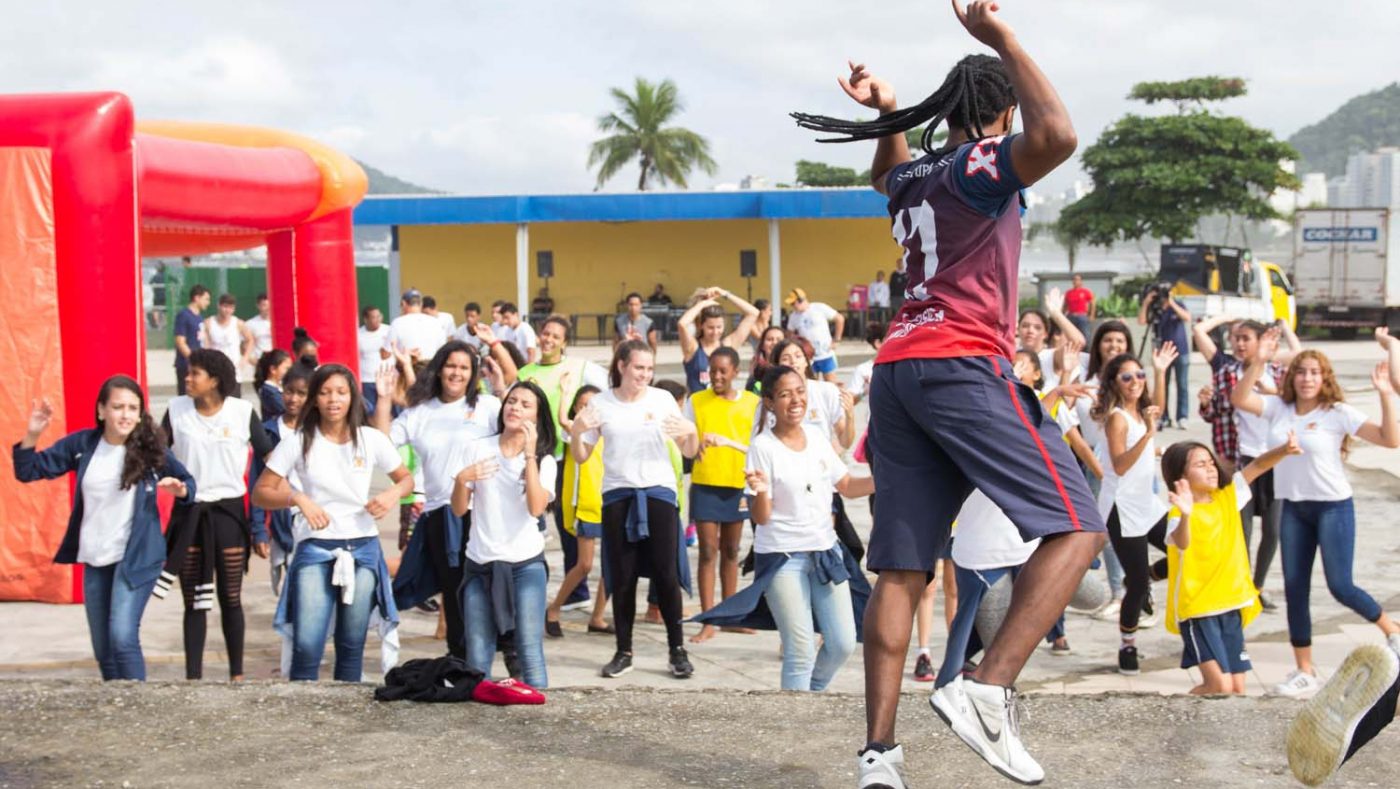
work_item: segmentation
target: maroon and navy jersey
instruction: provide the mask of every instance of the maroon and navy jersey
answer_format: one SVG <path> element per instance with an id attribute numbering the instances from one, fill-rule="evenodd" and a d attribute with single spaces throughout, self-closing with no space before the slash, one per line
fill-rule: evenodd
<path id="1" fill-rule="evenodd" d="M 885 178 L 894 239 L 902 246 L 907 280 L 904 305 L 892 323 L 876 360 L 881 364 L 911 358 L 937 358 L 998 355 L 1011 358 L 1014 350 L 1021 229 L 1018 195 L 1023 186 L 1014 171 L 1008 154 L 1015 135 L 970 142 L 940 156 L 928 155 L 894 167 Z"/>

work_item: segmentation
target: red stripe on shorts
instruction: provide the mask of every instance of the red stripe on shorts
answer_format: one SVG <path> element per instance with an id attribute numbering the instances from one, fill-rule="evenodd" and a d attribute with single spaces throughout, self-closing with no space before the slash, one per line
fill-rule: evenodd
<path id="1" fill-rule="evenodd" d="M 1076 531 L 1082 530 L 1077 514 L 1054 464 L 1038 433 L 1031 424 L 1016 394 L 1015 384 L 1007 380 L 1008 393 L 1018 415 L 1034 442 L 1040 454 L 1064 504 L 1072 525 Z M 993 359 L 994 372 L 1000 373 L 997 369 L 997 362 Z"/>

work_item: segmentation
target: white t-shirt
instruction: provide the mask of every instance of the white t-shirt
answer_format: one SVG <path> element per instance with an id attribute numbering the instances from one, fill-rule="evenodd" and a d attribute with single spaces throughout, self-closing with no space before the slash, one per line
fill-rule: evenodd
<path id="1" fill-rule="evenodd" d="M 359 375 L 360 383 L 374 385 L 380 364 L 384 361 L 381 355 L 381 351 L 385 346 L 385 341 L 389 333 L 388 325 L 381 324 L 379 328 L 373 331 L 368 330 L 362 324 L 358 330 L 358 345 Z"/>
<path id="2" fill-rule="evenodd" d="M 1294 405 L 1284 403 L 1279 396 L 1266 395 L 1262 397 L 1265 407 L 1262 416 L 1270 423 L 1269 442 L 1273 447 L 1286 443 L 1289 430 L 1295 432 L 1303 452 L 1301 456 L 1286 456 L 1274 469 L 1274 491 L 1277 499 L 1298 501 L 1339 501 L 1351 498 L 1353 491 L 1346 475 L 1341 454 L 1341 447 L 1344 437 L 1355 434 L 1368 420 L 1365 414 L 1349 404 L 1339 403 L 1327 408 L 1316 408 L 1303 415 L 1298 415 Z"/>
<path id="3" fill-rule="evenodd" d="M 245 477 L 248 467 L 253 407 L 248 401 L 237 398 L 225 399 L 219 411 L 208 417 L 199 414 L 190 396 L 178 396 L 170 401 L 168 414 L 173 438 L 172 452 L 196 481 L 196 502 L 209 502 L 241 497 L 247 493 Z"/>
<path id="4" fill-rule="evenodd" d="M 319 539 L 354 539 L 379 535 L 375 520 L 365 508 L 370 499 L 370 487 L 375 468 L 387 474 L 403 466 L 403 461 L 388 438 L 374 428 L 360 427 L 358 434 L 358 448 L 353 441 L 337 445 L 319 431 L 307 454 L 303 455 L 303 441 L 298 437 L 281 441 L 266 461 L 267 468 L 287 478 L 294 473 L 300 482 L 301 492 L 322 508 L 330 518 L 330 524 L 324 529 L 312 531 L 299 511 L 294 518 L 294 534 L 298 541 L 308 536 Z"/>
<path id="5" fill-rule="evenodd" d="M 1239 409 L 1234 410 L 1239 453 L 1246 457 L 1258 457 L 1272 448 L 1269 443 L 1270 429 L 1269 420 L 1263 416 L 1256 416 Z M 1272 380 L 1261 380 L 1256 390 L 1262 394 L 1277 394 Z M 1262 385 L 1268 385 L 1268 390 L 1263 389 Z M 1268 379 L 1272 376 L 1264 376 Z"/>
<path id="6" fill-rule="evenodd" d="M 825 303 L 811 302 L 806 310 L 800 312 L 795 311 L 790 314 L 788 320 L 788 329 L 795 332 L 813 344 L 814 354 L 813 361 L 822 361 L 835 355 L 832 349 L 832 337 L 829 324 L 838 316 L 838 312 Z"/>
<path id="7" fill-rule="evenodd" d="M 221 325 L 216 317 L 210 317 L 204 321 L 202 328 L 202 347 L 220 351 L 230 360 L 234 368 L 238 381 L 242 382 L 242 370 L 240 369 L 242 360 L 241 347 L 242 340 L 241 321 L 235 317 L 230 319 L 228 323 Z"/>
<path id="8" fill-rule="evenodd" d="M 849 473 L 847 468 L 832 448 L 829 436 L 808 425 L 803 425 L 807 448 L 800 452 L 791 449 L 769 431 L 765 431 L 754 439 L 749 449 L 745 471 L 762 470 L 769 481 L 772 511 L 768 522 L 758 524 L 754 539 L 754 550 L 758 553 L 783 553 L 801 551 L 824 551 L 830 549 L 837 541 L 832 518 L 832 502 L 836 484 Z"/>
<path id="9" fill-rule="evenodd" d="M 83 512 L 79 536 L 78 562 L 97 567 L 109 566 L 123 559 L 133 526 L 135 485 L 125 490 L 121 490 L 121 474 L 126 455 L 126 445 L 114 445 L 101 438 L 90 458 L 81 485 Z"/>
<path id="10" fill-rule="evenodd" d="M 463 342 L 473 348 L 473 350 L 480 351 L 483 345 L 482 341 L 470 331 L 471 327 L 465 322 L 457 326 L 452 334 L 452 339 Z"/>
<path id="11" fill-rule="evenodd" d="M 868 298 L 870 307 L 888 308 L 890 305 L 890 290 L 887 282 L 879 281 L 869 283 L 868 290 Z"/>
<path id="12" fill-rule="evenodd" d="M 456 474 L 464 466 L 458 463 L 460 449 L 474 440 L 497 434 L 501 401 L 492 395 L 479 394 L 475 407 L 469 407 L 465 396 L 447 404 L 436 397 L 403 411 L 392 421 L 389 436 L 395 448 L 410 443 L 419 457 L 419 468 L 423 473 L 423 489 L 425 496 L 425 511 L 431 511 L 450 504 Z"/>
<path id="13" fill-rule="evenodd" d="M 974 489 L 965 501 L 957 518 L 957 529 L 951 552 L 953 560 L 959 567 L 974 570 L 984 570 L 1020 566 L 1026 562 L 1039 545 L 1039 540 L 1024 541 L 1016 527 L 998 506 L 978 489 Z"/>
<path id="14" fill-rule="evenodd" d="M 599 429 L 585 432 L 580 438 L 587 444 L 596 444 L 601 436 L 604 440 L 604 467 L 603 492 L 627 488 L 663 487 L 676 491 L 676 478 L 663 425 L 667 417 L 683 418 L 675 399 L 664 390 L 649 386 L 638 400 L 631 402 L 621 401 L 612 389 L 605 390 L 590 400 L 590 406 L 596 410 L 603 423 Z"/>
<path id="15" fill-rule="evenodd" d="M 417 348 L 419 357 L 424 360 L 430 359 L 447 340 L 447 334 L 442 323 L 435 317 L 420 312 L 404 313 L 393 320 L 385 339 L 385 346 L 391 349 L 396 348 L 409 354 Z"/>
<path id="16" fill-rule="evenodd" d="M 874 358 L 857 365 L 853 372 L 846 390 L 857 398 L 865 397 L 873 377 Z"/>
<path id="17" fill-rule="evenodd" d="M 1097 377 L 1085 380 L 1082 366 L 1078 375 L 1091 390 L 1088 396 L 1077 398 L 1074 405 L 1075 416 L 1082 435 L 1088 445 L 1096 454 L 1102 463 L 1104 457 L 1099 451 L 1104 442 L 1104 429 L 1103 424 L 1093 419 L 1092 411 L 1098 392 L 1099 381 Z"/>
<path id="18" fill-rule="evenodd" d="M 525 452 L 508 458 L 501 453 L 499 435 L 473 440 L 462 453 L 462 459 L 457 471 L 481 461 L 494 458 L 501 466 L 493 478 L 467 483 L 472 490 L 472 521 L 466 555 L 471 561 L 481 564 L 495 561 L 516 562 L 525 561 L 541 554 L 546 543 L 538 525 L 538 518 L 529 513 L 525 495 L 524 469 L 527 461 Z M 550 455 L 539 460 L 539 481 L 553 501 L 558 463 Z"/>
<path id="19" fill-rule="evenodd" d="M 442 324 L 445 336 L 451 337 L 456 330 L 456 324 L 454 318 L 450 313 L 439 310 L 433 317 L 438 320 L 440 324 Z"/>
<path id="20" fill-rule="evenodd" d="M 244 323 L 254 337 L 255 355 L 259 357 L 263 354 L 273 349 L 271 321 L 258 315 L 249 319 Z"/>
<path id="21" fill-rule="evenodd" d="M 530 349 L 538 347 L 537 334 L 528 322 L 522 319 L 517 327 L 502 326 L 496 337 L 503 341 L 510 342 L 528 358 Z"/>

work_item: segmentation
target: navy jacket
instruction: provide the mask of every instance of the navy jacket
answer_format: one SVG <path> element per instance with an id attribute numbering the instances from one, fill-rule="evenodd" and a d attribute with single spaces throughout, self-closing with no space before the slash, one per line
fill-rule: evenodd
<path id="1" fill-rule="evenodd" d="M 156 484 L 160 478 L 173 477 L 186 484 L 187 492 L 181 503 L 193 503 L 195 495 L 195 480 L 167 448 L 163 467 L 148 474 L 135 485 L 132 530 L 120 568 L 120 574 L 129 586 L 135 588 L 155 581 L 166 559 L 166 546 L 157 505 Z M 80 530 L 83 517 L 82 480 L 90 460 L 102 435 L 102 429 L 95 428 L 70 434 L 43 451 L 14 445 L 13 456 L 16 478 L 22 482 L 54 479 L 75 471 L 77 477 L 72 510 L 66 534 L 54 559 L 55 563 L 68 564 L 77 563 Z"/>
<path id="2" fill-rule="evenodd" d="M 276 510 L 270 513 L 253 503 L 251 494 L 249 498 L 251 534 L 252 541 L 256 543 L 267 543 L 271 539 L 275 540 L 284 551 L 290 553 L 294 547 L 291 509 Z M 273 447 L 280 443 L 280 433 L 278 424 L 281 420 L 280 415 L 263 420 L 262 426 Z M 251 463 L 250 478 L 250 493 L 266 467 L 265 460 L 254 451 Z M 269 536 L 269 522 L 271 526 L 271 535 Z"/>

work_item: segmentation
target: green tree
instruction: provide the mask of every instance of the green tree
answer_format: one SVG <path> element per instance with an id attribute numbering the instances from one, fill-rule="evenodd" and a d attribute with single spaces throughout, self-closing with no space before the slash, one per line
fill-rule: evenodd
<path id="1" fill-rule="evenodd" d="M 1119 120 L 1082 153 L 1082 165 L 1095 184 L 1091 194 L 1065 208 L 1059 221 L 1061 231 L 1092 245 L 1104 246 L 1149 237 L 1179 242 L 1194 235 L 1200 218 L 1220 214 L 1260 221 L 1278 217 L 1266 198 L 1278 188 L 1297 189 L 1298 180 L 1280 166 L 1283 160 L 1297 159 L 1297 152 L 1267 131 L 1255 128 L 1241 118 L 1218 115 L 1195 105 L 1245 93 L 1242 80 L 1203 77 L 1176 83 L 1141 83 L 1129 96 L 1150 102 L 1175 101 L 1179 114 L 1155 117 L 1130 114 Z"/>
<path id="2" fill-rule="evenodd" d="M 798 159 L 796 163 L 796 182 L 804 186 L 817 187 L 869 186 L 869 172 L 859 173 L 853 168 L 833 166 L 825 163 Z"/>
<path id="3" fill-rule="evenodd" d="M 655 84 L 637 76 L 632 95 L 619 88 L 610 89 L 610 94 L 617 103 L 618 109 L 599 118 L 598 129 L 610 135 L 593 143 L 588 160 L 588 167 L 598 166 L 596 188 L 600 188 L 630 161 L 637 160 L 640 171 L 637 189 L 645 191 L 652 180 L 661 185 L 669 183 L 685 188 L 690 171 L 697 168 L 712 176 L 717 170 L 717 165 L 710 155 L 708 141 L 692 130 L 668 125 L 684 108 L 674 83 L 668 79 Z"/>

